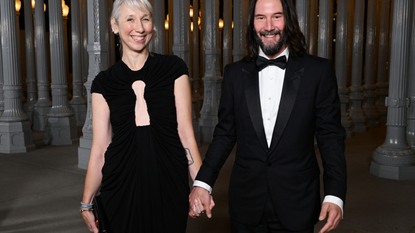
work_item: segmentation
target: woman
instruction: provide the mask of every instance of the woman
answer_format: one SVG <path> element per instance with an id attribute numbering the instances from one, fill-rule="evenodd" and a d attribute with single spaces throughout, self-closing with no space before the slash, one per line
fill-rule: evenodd
<path id="1" fill-rule="evenodd" d="M 156 36 L 152 18 L 152 8 L 148 0 L 116 0 L 113 5 L 111 24 L 113 32 L 119 36 L 122 47 L 122 59 L 107 70 L 99 73 L 92 83 L 93 141 L 81 208 L 83 217 L 91 232 L 98 232 L 90 204 L 99 189 L 103 205 L 102 210 L 109 222 L 108 233 L 148 232 L 185 232 L 189 204 L 188 199 L 189 192 L 188 175 L 194 180 L 201 164 L 201 159 L 194 136 L 191 111 L 191 94 L 187 68 L 183 60 L 175 56 L 161 55 L 148 52 L 148 45 Z"/>

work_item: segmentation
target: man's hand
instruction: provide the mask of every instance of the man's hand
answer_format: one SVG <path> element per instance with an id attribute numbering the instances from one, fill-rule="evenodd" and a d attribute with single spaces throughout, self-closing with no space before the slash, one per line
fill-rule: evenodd
<path id="1" fill-rule="evenodd" d="M 194 187 L 192 191 L 189 196 L 189 200 L 190 208 L 189 214 L 192 218 L 196 218 L 199 217 L 202 212 L 205 211 L 208 218 L 212 218 L 212 214 L 211 211 L 215 204 L 212 197 L 206 189 L 199 187 Z"/>
<path id="2" fill-rule="evenodd" d="M 330 231 L 336 228 L 340 222 L 342 218 L 342 213 L 341 208 L 337 205 L 333 203 L 328 202 L 324 202 L 326 203 L 323 203 L 322 208 L 320 214 L 319 221 L 323 221 L 327 216 L 328 214 L 327 222 L 319 232 L 320 233 L 325 233 Z"/>

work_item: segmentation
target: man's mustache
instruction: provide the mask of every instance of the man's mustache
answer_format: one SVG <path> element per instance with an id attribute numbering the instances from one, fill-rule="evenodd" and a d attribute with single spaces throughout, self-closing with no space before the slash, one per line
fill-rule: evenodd
<path id="1" fill-rule="evenodd" d="M 269 31 L 261 31 L 258 33 L 262 36 L 273 35 L 275 36 L 276 35 L 281 35 L 281 30 L 274 30 L 276 29 Z"/>

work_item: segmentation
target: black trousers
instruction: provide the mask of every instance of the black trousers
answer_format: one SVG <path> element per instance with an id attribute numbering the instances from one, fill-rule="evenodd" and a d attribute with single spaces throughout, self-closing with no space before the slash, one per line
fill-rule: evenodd
<path id="1" fill-rule="evenodd" d="M 235 220 L 231 218 L 231 232 L 234 233 L 314 233 L 314 227 L 309 228 L 311 229 L 306 229 L 298 231 L 290 231 L 285 228 L 282 224 L 276 212 L 269 192 L 268 193 L 264 211 L 260 223 L 256 226 L 249 226 Z"/>

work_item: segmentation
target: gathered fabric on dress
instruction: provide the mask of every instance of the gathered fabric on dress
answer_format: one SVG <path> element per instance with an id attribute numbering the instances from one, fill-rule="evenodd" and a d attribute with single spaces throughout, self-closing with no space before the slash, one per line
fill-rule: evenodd
<path id="1" fill-rule="evenodd" d="M 189 71 L 183 60 L 175 56 L 150 53 L 143 67 L 137 71 L 131 70 L 121 59 L 108 69 L 99 73 L 92 83 L 91 92 L 102 94 L 110 108 L 110 118 L 113 134 L 112 140 L 105 154 L 105 163 L 102 169 L 101 197 L 105 214 L 109 222 L 109 233 L 164 232 L 185 232 L 187 222 L 189 186 L 188 181 L 188 162 L 178 134 L 174 90 L 175 80 Z M 143 125 L 136 125 L 136 103 L 137 97 L 131 85 L 137 81 L 141 81 L 145 84 L 144 91 L 144 97 L 149 118 L 149 124 Z"/>

